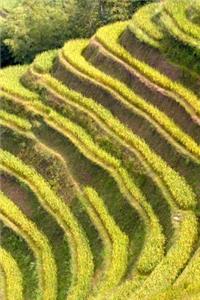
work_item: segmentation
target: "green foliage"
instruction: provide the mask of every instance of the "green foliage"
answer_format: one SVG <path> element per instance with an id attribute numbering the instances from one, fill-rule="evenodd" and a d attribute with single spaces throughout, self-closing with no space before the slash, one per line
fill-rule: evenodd
<path id="1" fill-rule="evenodd" d="M 10 1 L 6 0 L 1 0 L 0 6 L 0 10 L 10 10 L 14 8 L 19 5 L 19 4 L 23 2 L 23 0 L 8 0 Z"/>
<path id="2" fill-rule="evenodd" d="M 155 3 L 145 6 L 137 11 L 133 16 L 132 21 L 129 25 L 129 29 L 134 33 L 139 40 L 143 41 L 152 46 L 159 49 L 160 51 L 172 61 L 186 68 L 195 72 L 200 73 L 200 63 L 199 65 L 200 52 L 199 28 L 189 17 L 189 10 L 193 4 L 192 8 L 197 14 L 199 5 L 195 0 L 190 3 L 186 0 L 181 1 L 167 0 L 163 5 L 160 3 Z"/>
<path id="3" fill-rule="evenodd" d="M 195 0 L 190 1 L 186 0 L 166 0 L 164 4 L 164 8 L 167 12 L 172 18 L 174 21 L 175 19 L 176 26 L 180 28 L 182 32 L 183 32 L 189 36 L 192 37 L 200 42 L 200 27 L 194 23 L 193 24 L 187 16 L 187 12 L 191 6 L 195 7 L 196 5 L 196 10 L 200 10 L 200 4 Z"/>
<path id="4" fill-rule="evenodd" d="M 127 283 L 122 284 L 116 292 L 111 298 L 113 300 L 122 300 L 128 297 L 131 299 L 139 300 L 142 299 L 156 299 L 160 300 L 164 299 L 167 300 L 171 300 L 175 298 L 170 298 L 156 297 L 157 291 L 159 290 L 163 290 L 172 285 L 174 281 L 183 267 L 187 262 L 193 250 L 194 245 L 198 237 L 198 225 L 197 220 L 193 212 L 188 211 L 183 214 L 179 225 L 178 223 L 177 241 L 173 244 L 169 250 L 166 255 L 160 263 L 144 282 L 142 286 L 134 292 L 134 279 L 127 284 Z"/>
<path id="5" fill-rule="evenodd" d="M 131 17 L 134 10 L 148 1 L 117 0 L 48 0 L 44 1 L 36 0 L 23 0 L 25 1 L 15 3 L 16 7 L 10 11 L 6 18 L 5 31 L 5 35 L 2 39 L 1 46 L 1 54 L 3 65 L 16 62 L 21 63 L 31 62 L 36 54 L 51 49 L 61 47 L 66 39 L 72 38 L 83 37 L 88 37 L 95 33 L 96 29 L 105 24 L 118 20 L 125 20 Z"/>
<path id="6" fill-rule="evenodd" d="M 0 266 L 2 271 L 3 271 L 5 282 L 5 293 L 7 297 L 7 300 L 14 300 L 12 299 L 19 300 L 23 300 L 23 288 L 22 283 L 23 285 L 22 275 L 20 270 L 16 262 L 9 252 L 8 252 L 1 247 L 0 248 Z M 2 193 L 0 196 L 1 197 Z"/>
<path id="7" fill-rule="evenodd" d="M 95 289 L 97 294 L 103 294 L 112 288 L 116 286 L 120 281 L 125 273 L 127 267 L 128 259 L 128 237 L 123 233 L 109 214 L 102 199 L 99 196 L 95 190 L 90 187 L 86 187 L 84 190 L 84 197 L 86 201 L 83 198 L 83 202 L 87 210 L 92 217 L 94 224 L 99 218 L 105 228 L 106 228 L 108 236 L 108 241 L 105 243 L 111 243 L 111 252 L 108 258 L 107 265 L 108 265 L 106 270 L 104 270 L 103 278 L 100 283 L 101 284 L 96 283 Z M 108 252 L 109 250 L 109 245 L 106 245 Z"/>
<path id="8" fill-rule="evenodd" d="M 56 48 L 61 46 L 64 42 L 67 36 L 67 30 L 68 16 L 64 10 L 59 6 L 55 7 L 45 4 L 38 0 L 36 1 L 28 0 L 30 1 L 26 1 L 24 5 L 19 6 L 8 15 L 5 26 L 6 37 L 4 43 L 8 46 L 10 51 L 17 62 L 30 62 L 34 57 L 38 53 L 52 48 Z"/>
<path id="9" fill-rule="evenodd" d="M 13 114 L 10 114 L 3 110 L 0 110 L 0 124 L 2 125 L 5 123 L 3 122 L 8 122 L 12 125 L 16 126 L 16 127 L 25 131 L 27 131 L 31 130 L 32 125 L 31 124 L 28 120 L 20 118 Z"/>

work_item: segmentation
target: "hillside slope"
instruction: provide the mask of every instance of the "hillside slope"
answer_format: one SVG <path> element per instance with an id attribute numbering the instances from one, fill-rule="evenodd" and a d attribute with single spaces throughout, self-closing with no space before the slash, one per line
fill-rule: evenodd
<path id="1" fill-rule="evenodd" d="M 3 299 L 13 300 L 13 294 L 16 300 L 61 300 L 108 299 L 112 300 L 135 299 L 161 300 L 199 299 L 200 291 L 200 115 L 200 45 L 199 6 L 198 2 L 167 0 L 160 3 L 155 3 L 142 7 L 129 21 L 116 23 L 100 28 L 90 40 L 73 40 L 66 43 L 63 48 L 42 53 L 36 57 L 31 65 L 8 67 L 0 71 L 0 84 L 1 106 L 0 114 L 1 136 L 1 177 L 0 212 L 1 238 L 0 257 L 1 274 L 0 294 Z M 176 46 L 169 51 L 170 43 Z"/>

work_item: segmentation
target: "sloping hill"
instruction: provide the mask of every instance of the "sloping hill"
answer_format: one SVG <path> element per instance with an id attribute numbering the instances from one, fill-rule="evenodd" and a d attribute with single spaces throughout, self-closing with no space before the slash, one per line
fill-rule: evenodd
<path id="1" fill-rule="evenodd" d="M 200 28 L 198 24 L 199 8 L 198 1 L 176 1 L 169 0 L 145 6 L 137 12 L 130 21 L 116 23 L 100 28 L 90 40 L 76 40 L 67 42 L 61 49 L 46 52 L 37 56 L 31 65 L 8 67 L 0 71 L 1 119 L 1 183 L 0 206 L 1 242 L 0 257 L 2 298 L 13 300 L 13 283 L 18 299 L 33 300 L 57 300 L 111 299 L 115 300 L 132 299 L 162 300 L 199 299 L 200 287 L 200 219 L 200 119 L 199 36 Z M 167 51 L 172 40 L 178 48 Z M 190 69 L 188 62 L 195 62 Z"/>

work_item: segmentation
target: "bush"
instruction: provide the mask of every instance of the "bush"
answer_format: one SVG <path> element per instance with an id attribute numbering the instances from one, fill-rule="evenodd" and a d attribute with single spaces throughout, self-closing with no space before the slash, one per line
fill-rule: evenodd
<path id="1" fill-rule="evenodd" d="M 15 60 L 20 63 L 29 62 L 33 59 L 36 54 L 49 49 L 59 47 L 63 44 L 67 36 L 67 32 L 68 16 L 65 11 L 60 6 L 56 6 L 47 5 L 39 0 L 35 1 L 30 0 L 25 2 L 25 4 L 19 6 L 8 15 L 5 26 L 5 33 L 6 37 L 4 43 L 8 48 Z"/>

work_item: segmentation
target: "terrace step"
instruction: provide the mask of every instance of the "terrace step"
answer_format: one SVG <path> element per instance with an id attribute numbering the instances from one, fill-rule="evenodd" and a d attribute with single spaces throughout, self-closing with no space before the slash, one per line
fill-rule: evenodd
<path id="1" fill-rule="evenodd" d="M 168 92 L 157 85 L 154 84 L 142 75 L 132 68 L 128 64 L 116 57 L 107 50 L 96 40 L 91 40 L 89 45 L 84 52 L 84 55 L 88 61 L 101 70 L 106 73 L 123 82 L 131 89 L 137 94 L 142 96 L 145 100 L 159 109 L 163 112 L 170 118 L 188 134 L 192 136 L 192 137 L 196 142 L 200 143 L 200 124 L 196 123 L 195 118 L 192 118 L 183 107 L 172 98 Z M 131 53 L 138 59 L 142 58 L 135 56 L 135 53 Z M 137 51 L 140 53 L 143 51 L 139 50 Z M 133 47 L 135 52 L 136 47 Z M 157 58 L 154 60 L 157 62 Z M 131 39 L 126 39 L 129 41 Z M 141 56 L 144 58 L 144 55 Z"/>
<path id="2" fill-rule="evenodd" d="M 56 64 L 58 68 L 54 67 L 55 72 L 54 75 L 67 85 L 69 88 L 74 89 L 79 92 L 88 97 L 93 97 L 96 101 L 104 106 L 110 110 L 113 114 L 117 116 L 122 123 L 127 125 L 128 127 L 132 129 L 134 133 L 141 137 L 149 144 L 152 149 L 162 157 L 176 170 L 185 176 L 193 185 L 193 176 L 200 173 L 200 166 L 191 163 L 190 167 L 183 156 L 182 156 L 175 150 L 173 142 L 169 143 L 168 139 L 165 135 L 165 133 L 159 135 L 152 126 L 151 122 L 147 121 L 145 117 L 140 115 L 132 113 L 131 106 L 126 108 L 122 104 L 120 100 L 120 95 L 103 84 L 102 84 L 90 77 L 79 71 L 66 61 L 66 63 L 61 56 Z M 198 183 L 196 187 L 194 183 L 194 187 L 198 192 Z M 163 138 L 163 134 L 166 139 Z"/>

